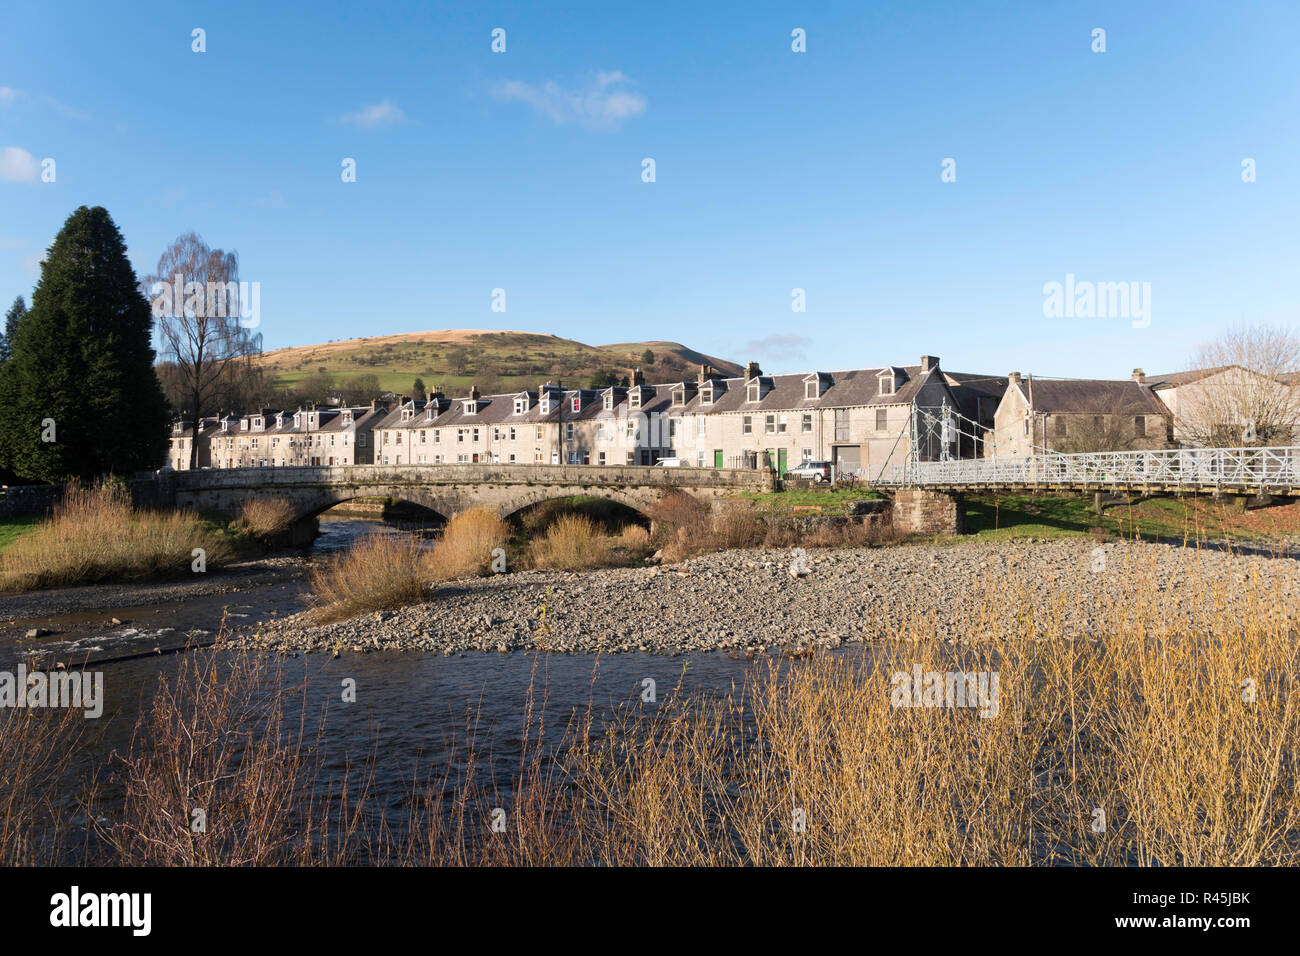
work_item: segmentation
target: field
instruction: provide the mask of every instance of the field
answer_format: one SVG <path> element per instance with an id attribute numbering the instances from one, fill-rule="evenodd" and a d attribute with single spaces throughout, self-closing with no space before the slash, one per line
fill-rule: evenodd
<path id="1" fill-rule="evenodd" d="M 484 393 L 532 389 L 547 381 L 585 387 L 597 373 L 614 372 L 620 380 L 633 367 L 643 367 L 648 381 L 669 381 L 695 377 L 700 362 L 707 362 L 728 376 L 741 373 L 737 364 L 697 352 L 677 343 L 656 341 L 594 346 L 550 335 L 513 331 L 438 330 L 328 342 L 269 351 L 261 357 L 262 367 L 274 383 L 294 388 L 311 375 L 325 371 L 338 382 L 363 374 L 376 374 L 381 387 L 398 394 L 409 394 L 417 376 L 430 388 L 440 385 L 450 394 L 459 394 L 475 383 Z M 648 348 L 655 356 L 654 365 L 646 365 L 641 357 Z"/>

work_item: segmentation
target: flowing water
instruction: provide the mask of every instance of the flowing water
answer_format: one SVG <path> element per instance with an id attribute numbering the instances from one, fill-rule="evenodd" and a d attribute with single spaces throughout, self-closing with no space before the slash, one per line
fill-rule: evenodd
<path id="1" fill-rule="evenodd" d="M 742 681 L 750 662 L 719 653 L 678 656 L 627 654 L 602 657 L 539 653 L 442 655 L 407 652 L 379 652 L 330 658 L 323 654 L 296 656 L 282 661 L 286 683 L 305 687 L 309 715 L 329 710 L 321 749 L 325 770 L 333 772 L 375 753 L 378 774 L 374 789 L 380 805 L 396 805 L 408 791 L 414 769 L 436 772 L 456 759 L 454 741 L 462 744 L 472 723 L 478 749 L 489 757 L 493 780 L 504 784 L 519 767 L 523 731 L 530 705 L 554 731 L 589 708 L 600 717 L 625 704 L 638 704 L 651 679 L 661 700 L 679 684 L 685 690 L 725 690 Z M 107 769 L 113 753 L 127 751 L 139 714 L 147 707 L 161 675 L 173 675 L 182 665 L 186 647 L 212 642 L 224 619 L 247 624 L 297 612 L 305 607 L 310 593 L 302 562 L 291 562 L 250 581 L 244 580 L 230 593 L 190 596 L 175 601 L 79 611 L 37 619 L 15 619 L 0 611 L 9 634 L 39 626 L 52 632 L 37 639 L 7 638 L 0 646 L 0 669 L 12 671 L 20 657 L 92 662 L 87 669 L 103 672 L 105 709 L 101 718 L 89 721 L 74 775 L 83 780 L 89 773 L 106 782 L 100 801 L 110 808 L 120 796 Z M 428 534 L 378 521 L 348 519 L 323 522 L 308 563 L 345 548 L 361 534 Z M 356 702 L 344 704 L 340 689 L 345 679 L 355 680 Z M 70 781 L 65 797 L 72 806 L 75 790 Z"/>

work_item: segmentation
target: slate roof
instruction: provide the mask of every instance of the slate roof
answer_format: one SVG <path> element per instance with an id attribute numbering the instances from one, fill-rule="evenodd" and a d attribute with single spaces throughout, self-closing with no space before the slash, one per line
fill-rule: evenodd
<path id="1" fill-rule="evenodd" d="M 1032 402 L 1034 411 L 1044 413 L 1147 414 L 1169 415 L 1169 411 L 1148 386 L 1129 380 L 1050 380 L 1034 379 L 1032 383 Z M 1027 397 L 1031 394 L 1030 382 L 1026 381 L 1020 386 Z"/>

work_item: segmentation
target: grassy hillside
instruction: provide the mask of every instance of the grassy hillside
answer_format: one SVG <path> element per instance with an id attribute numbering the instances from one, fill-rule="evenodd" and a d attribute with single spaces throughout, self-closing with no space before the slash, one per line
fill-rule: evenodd
<path id="1" fill-rule="evenodd" d="M 400 394 L 410 393 L 414 379 L 420 377 L 429 388 L 441 384 L 449 394 L 461 394 L 474 382 L 484 393 L 533 388 L 548 380 L 571 386 L 586 386 L 596 374 L 608 371 L 624 377 L 632 367 L 643 367 L 648 381 L 670 381 L 695 376 L 699 362 L 706 362 L 728 375 L 740 374 L 741 368 L 733 362 L 708 356 L 674 342 L 644 342 L 594 346 L 550 335 L 513 331 L 439 330 L 353 339 L 275 350 L 262 355 L 263 368 L 275 383 L 291 387 L 323 369 L 339 381 L 361 374 L 376 374 L 382 387 Z M 655 364 L 646 366 L 641 357 L 648 348 L 655 353 Z"/>

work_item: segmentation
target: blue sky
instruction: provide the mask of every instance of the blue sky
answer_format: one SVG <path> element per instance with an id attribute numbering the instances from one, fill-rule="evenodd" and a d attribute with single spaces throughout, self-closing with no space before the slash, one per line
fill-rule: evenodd
<path id="1" fill-rule="evenodd" d="M 1114 377 L 1182 368 L 1191 347 L 1239 321 L 1297 326 L 1300 149 L 1300 3 L 860 3 L 451 4 L 77 3 L 9 4 L 0 31 L 0 301 L 31 293 L 41 253 L 77 205 L 105 205 L 124 231 L 137 272 L 150 271 L 167 242 L 189 229 L 240 255 L 242 279 L 259 282 L 265 347 L 437 328 L 528 329 L 598 343 L 663 338 L 776 371 L 910 363 L 930 352 L 952 370 Z M 1139 328 L 1126 318 L 1044 317 L 1044 285 L 1069 275 L 1096 282 L 1150 282 L 1150 326 Z M 340 181 L 343 158 L 357 160 L 357 182 Z M 505 288 L 507 312 L 491 312 L 492 289 Z M 55 159 L 56 182 L 40 182 L 39 163 Z M 806 289 L 807 312 L 791 311 L 793 288 Z M 805 29 L 807 53 L 791 51 L 792 29 Z M 206 53 L 191 52 L 193 28 L 206 30 Z M 492 29 L 506 30 L 506 53 L 492 53 Z M 956 160 L 956 182 L 941 182 L 943 159 Z M 1106 53 L 1092 52 L 1094 28 L 1106 30 Z M 656 182 L 641 181 L 644 157 L 655 159 Z M 1241 181 L 1244 158 L 1256 161 L 1256 182 Z"/>

